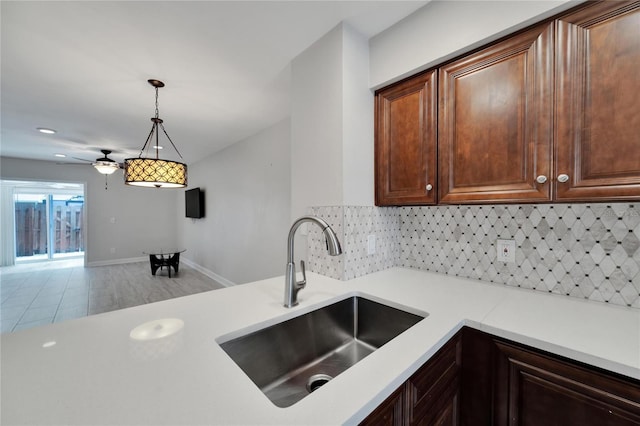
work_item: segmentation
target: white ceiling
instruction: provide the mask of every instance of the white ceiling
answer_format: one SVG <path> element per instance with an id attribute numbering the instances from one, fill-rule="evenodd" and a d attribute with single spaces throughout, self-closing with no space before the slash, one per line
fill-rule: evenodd
<path id="1" fill-rule="evenodd" d="M 56 161 L 55 152 L 91 160 L 101 156 L 99 149 L 113 149 L 112 159 L 120 162 L 126 157 L 137 156 L 151 128 L 150 118 L 154 115 L 154 90 L 146 81 L 151 78 L 160 79 L 167 85 L 159 91 L 160 115 L 167 131 L 188 164 L 258 132 L 290 115 L 290 61 L 343 20 L 367 36 L 371 37 L 424 5 L 427 1 L 109 1 L 4 1 L 0 3 L 1 21 L 1 135 L 0 152 L 2 156 Z M 56 135 L 44 135 L 36 131 L 39 126 L 57 130 Z M 165 149 L 162 155 L 170 159 L 178 158 L 173 150 Z"/>

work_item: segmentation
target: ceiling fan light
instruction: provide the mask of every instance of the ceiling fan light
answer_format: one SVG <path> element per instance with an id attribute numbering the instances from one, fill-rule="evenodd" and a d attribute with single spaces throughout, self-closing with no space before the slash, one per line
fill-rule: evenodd
<path id="1" fill-rule="evenodd" d="M 119 165 L 115 162 L 109 161 L 96 161 L 96 162 L 92 164 L 96 169 L 99 173 L 107 175 L 113 174 L 115 171 L 119 169 Z"/>

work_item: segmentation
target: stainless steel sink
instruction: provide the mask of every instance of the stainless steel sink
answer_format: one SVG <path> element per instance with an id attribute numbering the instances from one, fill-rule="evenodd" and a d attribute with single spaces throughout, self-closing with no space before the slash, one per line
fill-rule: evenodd
<path id="1" fill-rule="evenodd" d="M 427 313 L 410 312 L 359 296 L 352 296 L 343 300 L 288 320 L 221 343 L 221 347 L 276 406 L 287 407 L 297 402 L 427 316 Z"/>

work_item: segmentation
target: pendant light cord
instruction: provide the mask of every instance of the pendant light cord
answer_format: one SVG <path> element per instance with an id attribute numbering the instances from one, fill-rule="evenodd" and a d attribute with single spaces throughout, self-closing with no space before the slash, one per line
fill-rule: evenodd
<path id="1" fill-rule="evenodd" d="M 142 158 L 142 154 L 147 147 L 155 132 L 156 138 L 156 160 L 159 156 L 158 149 L 158 142 L 159 133 L 157 129 L 158 125 L 162 128 L 163 132 L 181 159 L 183 159 L 181 154 L 172 140 L 165 129 L 162 121 L 159 117 L 159 92 L 158 94 L 159 87 L 154 85 L 155 89 L 155 116 L 152 120 L 154 123 L 145 143 L 142 148 L 139 154 L 138 158 Z"/>
<path id="2" fill-rule="evenodd" d="M 158 96 L 159 98 L 158 89 L 159 89 L 156 85 L 155 90 L 155 118 L 158 119 L 159 117 L 159 107 Z"/>

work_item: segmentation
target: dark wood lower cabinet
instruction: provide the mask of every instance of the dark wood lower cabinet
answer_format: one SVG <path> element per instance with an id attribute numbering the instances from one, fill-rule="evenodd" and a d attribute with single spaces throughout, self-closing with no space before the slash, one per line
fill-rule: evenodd
<path id="1" fill-rule="evenodd" d="M 405 389 L 408 405 L 405 415 L 409 425 L 457 424 L 459 402 L 462 343 L 461 335 L 457 334 L 406 382 Z"/>
<path id="2" fill-rule="evenodd" d="M 361 423 L 363 425 L 396 426 L 400 426 L 404 425 L 404 415 L 405 397 L 404 386 L 397 390 Z"/>
<path id="3" fill-rule="evenodd" d="M 495 406 L 499 409 L 493 423 L 497 425 L 586 425 L 613 426 L 640 425 L 640 386 L 625 380 L 533 350 L 506 342 L 494 341 L 496 349 L 495 364 Z"/>
<path id="4" fill-rule="evenodd" d="M 505 425 L 539 426 L 613 426 L 640 425 L 640 382 L 560 357 L 465 327 L 458 333 L 389 398 L 361 423 L 367 425 L 438 425 L 499 426 Z"/>
<path id="5" fill-rule="evenodd" d="M 459 332 L 407 381 L 360 424 L 365 425 L 457 425 L 459 403 L 461 354 L 462 346 L 461 334 Z"/>

